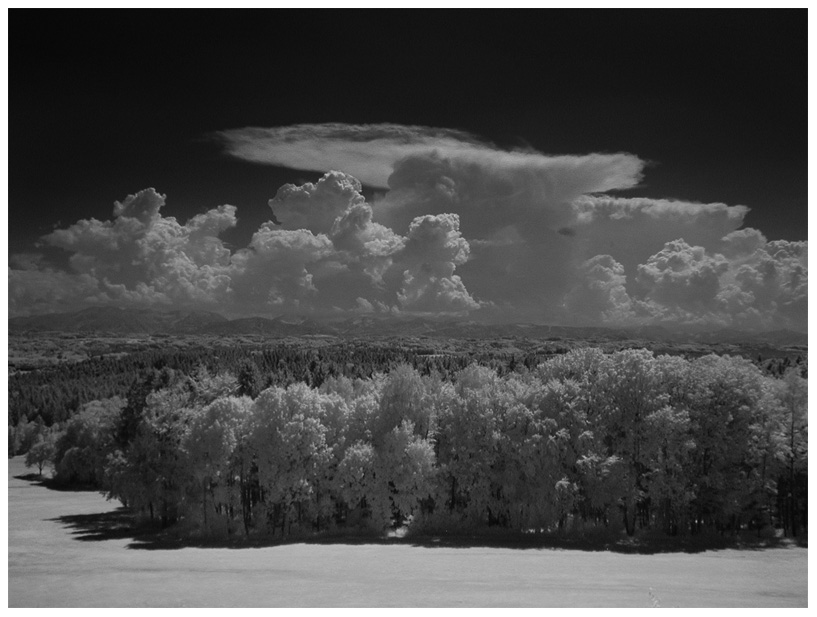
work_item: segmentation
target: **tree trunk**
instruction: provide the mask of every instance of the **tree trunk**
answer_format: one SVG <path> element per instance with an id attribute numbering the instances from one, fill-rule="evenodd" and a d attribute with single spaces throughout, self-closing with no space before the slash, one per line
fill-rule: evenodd
<path id="1" fill-rule="evenodd" d="M 795 494 L 796 490 L 795 483 L 794 463 L 795 453 L 795 407 L 792 403 L 791 408 L 790 435 L 790 450 L 789 473 L 789 507 L 790 527 L 793 538 L 797 536 L 797 526 L 795 508 L 796 503 Z"/>
<path id="2" fill-rule="evenodd" d="M 633 504 L 628 501 L 623 505 L 623 519 L 626 532 L 628 536 L 632 537 L 635 532 L 635 513 L 634 509 Z"/>
<path id="3" fill-rule="evenodd" d="M 207 523 L 207 507 L 206 503 L 207 491 L 206 483 L 203 483 L 203 515 L 204 531 L 206 535 L 208 530 Z"/>
<path id="4" fill-rule="evenodd" d="M 794 457 L 792 452 L 789 468 L 789 491 L 788 495 L 789 507 L 788 506 L 789 523 L 788 527 L 790 528 L 792 537 L 796 537 L 797 533 L 796 492 L 794 465 Z"/>
<path id="5" fill-rule="evenodd" d="M 249 535 L 250 509 L 250 488 L 247 483 L 244 472 L 243 463 L 242 465 L 239 480 L 242 517 L 246 537 Z"/>

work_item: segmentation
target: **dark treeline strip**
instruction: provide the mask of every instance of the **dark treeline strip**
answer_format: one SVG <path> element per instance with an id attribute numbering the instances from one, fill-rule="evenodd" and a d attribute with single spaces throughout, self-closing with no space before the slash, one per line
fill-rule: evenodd
<path id="1" fill-rule="evenodd" d="M 414 529 L 459 531 L 495 527 L 519 531 L 614 531 L 676 535 L 737 532 L 748 529 L 761 534 L 782 527 L 787 535 L 798 535 L 807 525 L 807 383 L 794 368 L 776 379 L 745 359 L 712 355 L 689 360 L 636 349 L 606 354 L 597 349 L 577 349 L 527 370 L 503 372 L 472 363 L 445 380 L 437 373 L 422 374 L 408 363 L 369 377 L 328 376 L 312 388 L 301 380 L 252 392 L 258 381 L 251 366 L 237 376 L 198 369 L 188 374 L 165 367 L 131 389 L 127 401 L 116 398 L 87 404 L 51 437 L 51 455 L 59 481 L 94 485 L 144 516 L 191 533 L 210 536 L 270 535 L 278 537 L 350 528 L 382 529 L 405 523 Z"/>

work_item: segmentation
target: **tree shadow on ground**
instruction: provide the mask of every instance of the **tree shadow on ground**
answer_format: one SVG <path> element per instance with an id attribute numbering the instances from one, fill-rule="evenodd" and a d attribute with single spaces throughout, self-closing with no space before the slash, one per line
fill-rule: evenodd
<path id="1" fill-rule="evenodd" d="M 285 537 L 257 534 L 245 535 L 241 532 L 228 537 L 209 537 L 189 533 L 180 525 L 162 528 L 158 521 L 145 520 L 126 507 L 120 507 L 115 510 L 101 513 L 60 516 L 49 520 L 57 522 L 70 529 L 75 539 L 81 541 L 132 540 L 126 547 L 139 550 L 176 550 L 189 547 L 206 548 L 259 548 L 298 544 L 325 545 L 395 545 L 447 549 L 488 548 L 532 550 L 575 550 L 591 552 L 610 552 L 636 554 L 687 553 L 732 549 L 755 551 L 774 548 L 808 547 L 807 534 L 796 538 L 775 537 L 759 538 L 752 532 L 736 535 L 663 536 L 656 534 L 638 534 L 631 538 L 622 533 L 598 531 L 587 534 L 543 534 L 512 532 L 490 528 L 472 533 L 447 531 L 439 533 L 399 530 L 384 534 L 353 528 L 303 534 L 295 534 Z M 35 473 L 13 476 L 51 490 L 75 492 L 87 491 L 99 493 L 98 489 L 87 486 L 66 485 Z"/>
<path id="2" fill-rule="evenodd" d="M 630 554 L 687 553 L 733 549 L 753 551 L 796 546 L 807 547 L 807 538 L 759 538 L 728 536 L 699 536 L 650 538 L 611 534 L 584 537 L 575 535 L 527 534 L 509 532 L 459 533 L 430 534 L 410 533 L 403 535 L 393 532 L 386 535 L 357 530 L 336 531 L 305 535 L 292 535 L 288 537 L 240 534 L 223 538 L 186 535 L 179 526 L 162 529 L 158 522 L 142 521 L 126 508 L 122 507 L 110 512 L 80 515 L 67 515 L 52 519 L 71 529 L 75 539 L 82 541 L 132 540 L 126 547 L 137 550 L 177 550 L 190 547 L 243 549 L 282 546 L 296 544 L 321 545 L 396 545 L 428 548 L 466 549 L 471 548 L 487 548 L 529 550 L 575 550 L 589 552 L 610 552 Z"/>
<path id="3" fill-rule="evenodd" d="M 31 482 L 36 482 L 40 481 L 44 479 L 41 474 L 33 473 L 28 473 L 28 474 L 12 476 L 16 479 Z"/>
<path id="4" fill-rule="evenodd" d="M 99 493 L 99 490 L 90 484 L 66 483 L 59 482 L 52 478 L 35 473 L 30 473 L 26 474 L 13 476 L 14 479 L 26 481 L 38 486 L 57 491 L 66 492 L 90 492 Z"/>
<path id="5" fill-rule="evenodd" d="M 61 523 L 71 531 L 74 539 L 82 541 L 101 541 L 121 539 L 135 539 L 141 537 L 151 537 L 155 532 L 155 528 L 138 524 L 129 509 L 120 507 L 115 510 L 107 512 L 75 515 L 64 515 L 49 520 Z"/>

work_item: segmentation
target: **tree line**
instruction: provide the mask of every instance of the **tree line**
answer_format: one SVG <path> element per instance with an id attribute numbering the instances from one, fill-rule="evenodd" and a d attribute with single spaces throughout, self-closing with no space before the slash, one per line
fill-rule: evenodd
<path id="1" fill-rule="evenodd" d="M 397 340 L 376 343 L 352 340 L 329 344 L 316 348 L 305 342 L 282 342 L 264 345 L 235 342 L 228 345 L 207 346 L 203 345 L 182 349 L 172 347 L 137 351 L 129 353 L 97 356 L 81 362 L 70 363 L 10 374 L 8 382 L 9 394 L 8 423 L 11 434 L 16 426 L 40 421 L 47 426 L 66 421 L 86 403 L 118 396 L 124 399 L 133 385 L 145 380 L 154 370 L 166 367 L 190 375 L 203 365 L 211 372 L 251 373 L 254 382 L 252 396 L 272 385 L 286 386 L 300 381 L 317 388 L 328 378 L 343 376 L 350 378 L 369 378 L 377 372 L 387 372 L 401 364 L 408 364 L 425 376 L 436 372 L 448 381 L 472 362 L 489 367 L 501 374 L 534 367 L 552 357 L 567 352 L 568 348 L 554 343 L 547 352 L 503 353 L 491 348 L 483 341 L 473 341 L 463 353 L 438 353 L 434 347 L 409 347 Z M 807 377 L 807 361 L 801 357 L 765 358 L 758 356 L 755 362 L 765 373 L 779 377 L 791 367 L 797 368 L 803 377 Z M 10 453 L 26 453 L 25 438 L 16 444 L 10 438 Z"/>
<path id="2" fill-rule="evenodd" d="M 675 535 L 782 529 L 795 536 L 807 525 L 807 382 L 795 367 L 776 379 L 746 359 L 712 355 L 689 360 L 636 349 L 609 353 L 589 348 L 574 350 L 528 368 L 507 372 L 472 363 L 445 378 L 438 372 L 422 373 L 406 362 L 368 377 L 327 376 L 319 385 L 300 382 L 267 386 L 258 366 L 244 364 L 238 372 L 155 370 L 130 388 L 127 397 L 89 402 L 56 430 L 43 429 L 33 443 L 51 456 L 57 481 L 93 485 L 145 517 L 207 536 L 250 535 L 286 536 L 349 528 L 381 531 L 392 525 L 408 524 L 411 528 L 456 531 L 495 527 L 519 531 L 622 530 L 631 535 L 643 531 Z"/>
<path id="3" fill-rule="evenodd" d="M 270 346 L 244 345 L 206 347 L 202 346 L 191 349 L 155 349 L 135 352 L 122 356 L 101 356 L 75 363 L 64 363 L 31 371 L 9 375 L 9 427 L 39 418 L 48 426 L 65 421 L 86 403 L 116 396 L 124 397 L 134 384 L 144 380 L 156 369 L 167 368 L 189 374 L 203 366 L 212 372 L 228 371 L 237 374 L 243 370 L 257 369 L 257 390 L 273 385 L 289 385 L 300 381 L 316 387 L 329 377 L 369 378 L 378 371 L 387 371 L 401 364 L 409 364 L 425 374 L 435 371 L 449 378 L 457 371 L 475 361 L 498 370 L 511 370 L 518 365 L 532 366 L 547 356 L 540 354 L 527 354 L 520 356 L 479 351 L 467 354 L 434 354 L 408 348 L 398 344 L 356 344 L 346 341 L 314 349 L 300 344 L 282 343 Z"/>

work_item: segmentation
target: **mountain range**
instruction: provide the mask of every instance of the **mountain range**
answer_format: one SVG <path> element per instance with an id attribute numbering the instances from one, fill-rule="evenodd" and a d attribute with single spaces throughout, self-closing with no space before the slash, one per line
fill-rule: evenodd
<path id="1" fill-rule="evenodd" d="M 319 321 L 292 316 L 282 316 L 274 318 L 254 317 L 230 319 L 213 312 L 190 310 L 125 309 L 113 307 L 94 307 L 75 312 L 9 318 L 8 323 L 9 333 L 42 332 L 75 332 L 143 335 L 154 334 L 187 335 L 261 335 L 273 338 L 290 336 L 323 335 L 346 337 L 389 336 L 424 336 L 437 338 L 480 339 L 504 338 L 605 340 L 609 341 L 637 339 L 678 343 L 759 343 L 774 346 L 808 345 L 807 333 L 784 330 L 751 332 L 729 329 L 705 330 L 685 330 L 656 326 L 646 326 L 633 328 L 583 327 L 525 324 L 486 324 L 465 320 L 425 318 L 421 317 L 363 316 L 331 321 Z"/>

